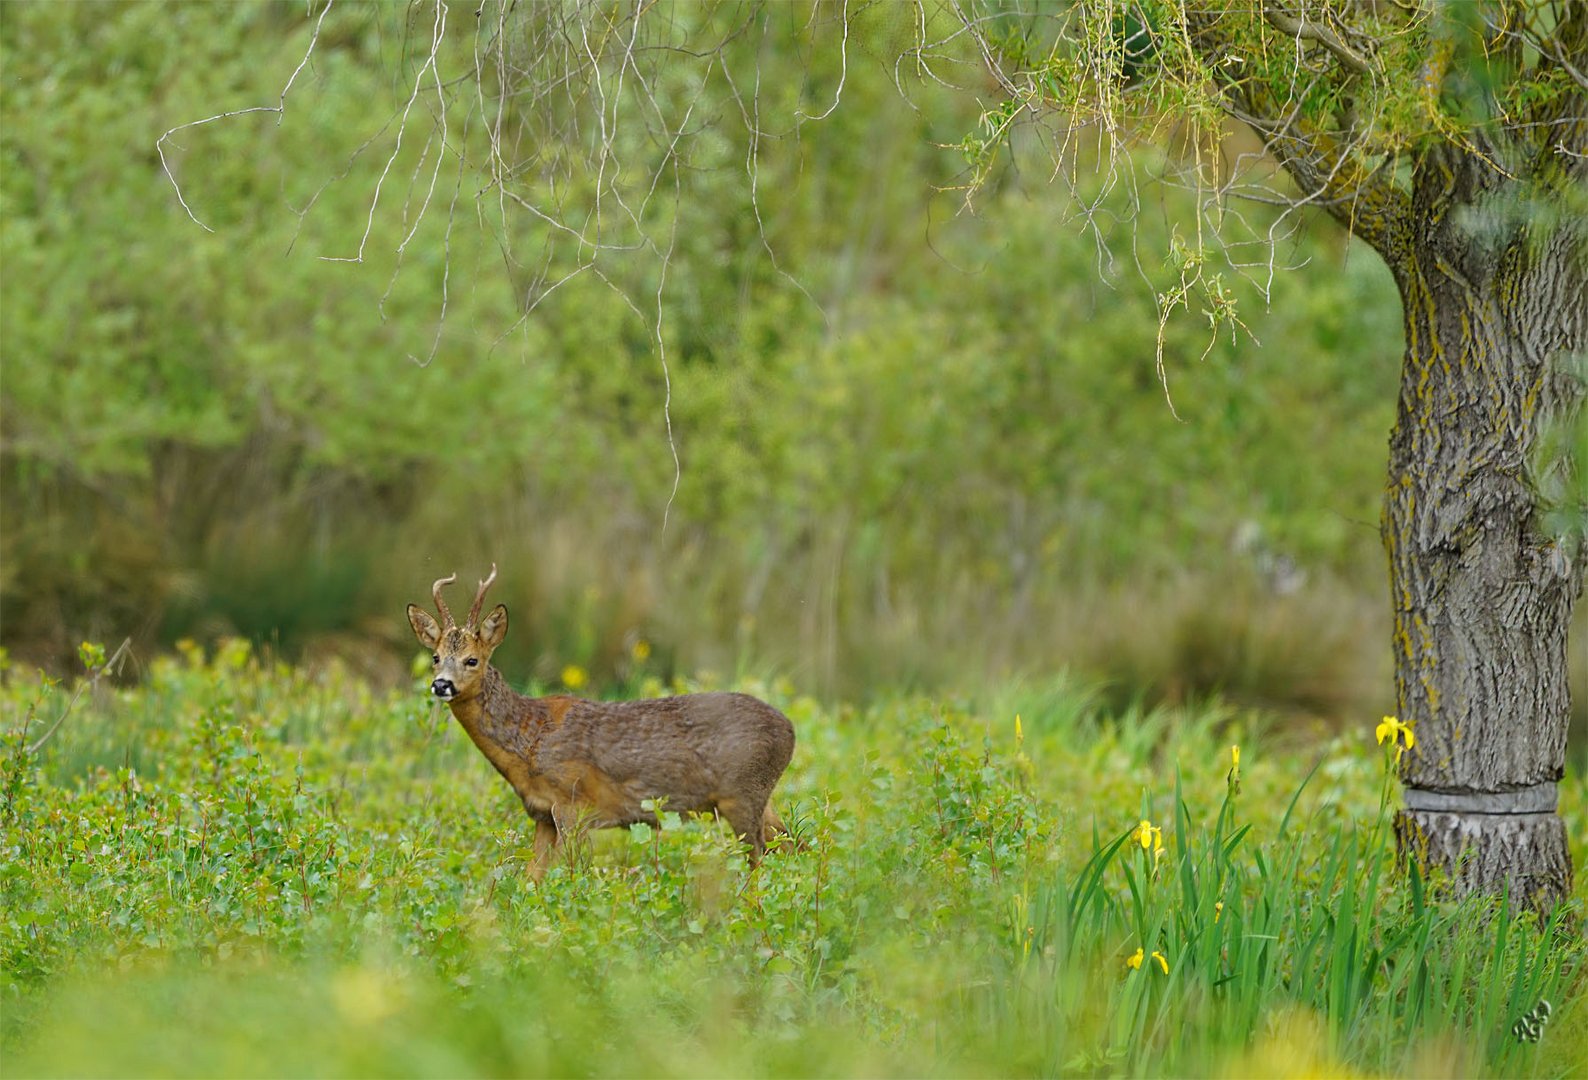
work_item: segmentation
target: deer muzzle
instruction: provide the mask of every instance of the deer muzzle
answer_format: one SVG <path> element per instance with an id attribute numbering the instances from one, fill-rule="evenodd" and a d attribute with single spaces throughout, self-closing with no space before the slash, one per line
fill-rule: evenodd
<path id="1" fill-rule="evenodd" d="M 434 696 L 444 701 L 451 700 L 456 694 L 456 687 L 450 679 L 438 677 L 431 683 L 431 691 Z"/>

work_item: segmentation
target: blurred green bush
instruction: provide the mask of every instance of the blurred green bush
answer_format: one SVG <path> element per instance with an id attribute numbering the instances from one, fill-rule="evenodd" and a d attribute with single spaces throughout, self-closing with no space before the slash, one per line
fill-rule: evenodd
<path id="1" fill-rule="evenodd" d="M 1195 321 L 1170 324 L 1165 347 L 1177 421 L 1154 371 L 1157 290 L 1172 278 L 1130 254 L 1169 250 L 1171 206 L 1107 230 L 1129 210 L 1112 195 L 1083 223 L 1057 187 L 1010 178 L 964 215 L 951 150 L 978 117 L 973 96 L 913 83 L 906 102 L 888 59 L 909 29 L 884 7 L 857 18 L 842 107 L 790 137 L 760 139 L 753 204 L 736 88 L 759 78 L 764 129 L 826 107 L 837 63 L 791 15 L 765 45 L 735 44 L 723 57 L 736 82 L 653 86 L 656 95 L 698 93 L 709 133 L 683 144 L 680 198 L 658 198 L 648 225 L 677 237 L 659 313 L 668 369 L 654 342 L 655 253 L 611 254 L 604 273 L 575 275 L 524 316 L 538 253 L 559 242 L 554 227 L 497 220 L 449 155 L 429 212 L 419 217 L 440 142 L 414 127 L 393 158 L 394 127 L 424 52 L 398 8 L 334 9 L 281 117 L 259 112 L 182 130 L 165 143 L 173 172 L 204 231 L 184 212 L 154 150 L 162 131 L 222 111 L 276 102 L 313 29 L 295 6 L 11 5 L 0 28 L 3 96 L 0 493 L 4 500 L 0 639 L 19 656 L 58 662 L 85 636 L 157 644 L 237 632 L 312 657 L 332 651 L 395 678 L 409 649 L 400 605 L 455 568 L 466 582 L 495 559 L 514 620 L 503 663 L 548 678 L 573 661 L 609 679 L 640 637 L 656 644 L 658 665 L 689 670 L 775 666 L 814 688 L 852 692 L 876 682 L 932 684 L 1036 664 L 1086 663 L 1132 692 L 1171 697 L 1226 692 L 1318 711 L 1389 693 L 1372 643 L 1384 640 L 1377 507 L 1401 343 L 1395 295 L 1384 269 L 1328 229 L 1297 234 L 1266 301 L 1247 284 L 1237 290 L 1254 339 L 1208 341 Z M 454 99 L 453 149 L 481 147 L 480 120 Z M 660 152 L 644 131 L 623 131 L 623 153 L 650 166 Z M 444 69 L 471 71 L 466 34 L 442 51 Z M 583 196 L 577 155 L 570 155 L 567 207 Z M 390 157 L 379 214 L 370 201 Z"/>

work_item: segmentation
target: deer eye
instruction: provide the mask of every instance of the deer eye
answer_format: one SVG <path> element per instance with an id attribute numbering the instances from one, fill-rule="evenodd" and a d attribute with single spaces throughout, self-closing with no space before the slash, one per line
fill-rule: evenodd
<path id="1" fill-rule="evenodd" d="M 439 654 L 433 654 L 432 658 L 433 664 L 439 664 Z"/>
<path id="2" fill-rule="evenodd" d="M 471 657 L 465 661 L 467 667 L 477 667 L 479 662 L 477 658 Z"/>

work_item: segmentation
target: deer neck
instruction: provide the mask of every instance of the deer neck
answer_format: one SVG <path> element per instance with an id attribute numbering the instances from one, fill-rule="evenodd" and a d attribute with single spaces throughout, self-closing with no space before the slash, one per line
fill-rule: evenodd
<path id="1" fill-rule="evenodd" d="M 511 735 L 522 733 L 526 727 L 538 727 L 541 718 L 536 715 L 534 700 L 515 693 L 497 670 L 487 665 L 480 692 L 467 699 L 449 703 L 455 718 L 477 744 L 486 742 L 501 744 Z"/>

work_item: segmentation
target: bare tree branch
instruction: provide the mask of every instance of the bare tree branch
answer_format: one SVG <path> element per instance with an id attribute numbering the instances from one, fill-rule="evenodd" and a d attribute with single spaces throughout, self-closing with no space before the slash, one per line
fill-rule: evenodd
<path id="1" fill-rule="evenodd" d="M 1333 31 L 1322 23 L 1301 18 L 1277 8 L 1265 7 L 1263 12 L 1266 20 L 1282 33 L 1318 43 L 1330 52 L 1348 69 L 1360 75 L 1368 75 L 1375 70 L 1373 65 L 1349 46 Z"/>
<path id="2" fill-rule="evenodd" d="M 321 261 L 362 263 L 370 235 L 373 229 L 375 216 L 383 187 L 392 167 L 400 153 L 409 115 L 420 94 L 425 74 L 428 70 L 436 79 L 438 94 L 441 93 L 437 59 L 445 32 L 448 10 L 445 0 L 436 0 L 430 53 L 426 61 L 416 73 L 414 87 L 403 110 L 392 151 L 376 183 L 370 204 L 366 226 L 356 254 L 352 256 L 320 256 Z M 445 101 L 441 105 L 443 149 L 445 138 Z M 437 170 L 441 159 L 438 154 Z"/>
<path id="3" fill-rule="evenodd" d="M 213 229 L 197 218 L 184 196 L 179 183 L 172 172 L 164 151 L 164 143 L 176 132 L 208 124 L 225 119 L 246 114 L 264 112 L 276 114 L 278 126 L 284 118 L 286 98 L 298 76 L 309 62 L 318 41 L 322 25 L 335 0 L 328 0 L 316 23 L 310 42 L 302 58 L 282 88 L 276 106 L 258 106 L 228 111 L 198 120 L 178 125 L 164 132 L 156 142 L 156 149 L 164 172 L 174 189 L 180 204 L 191 220 L 205 231 L 213 233 Z"/>

